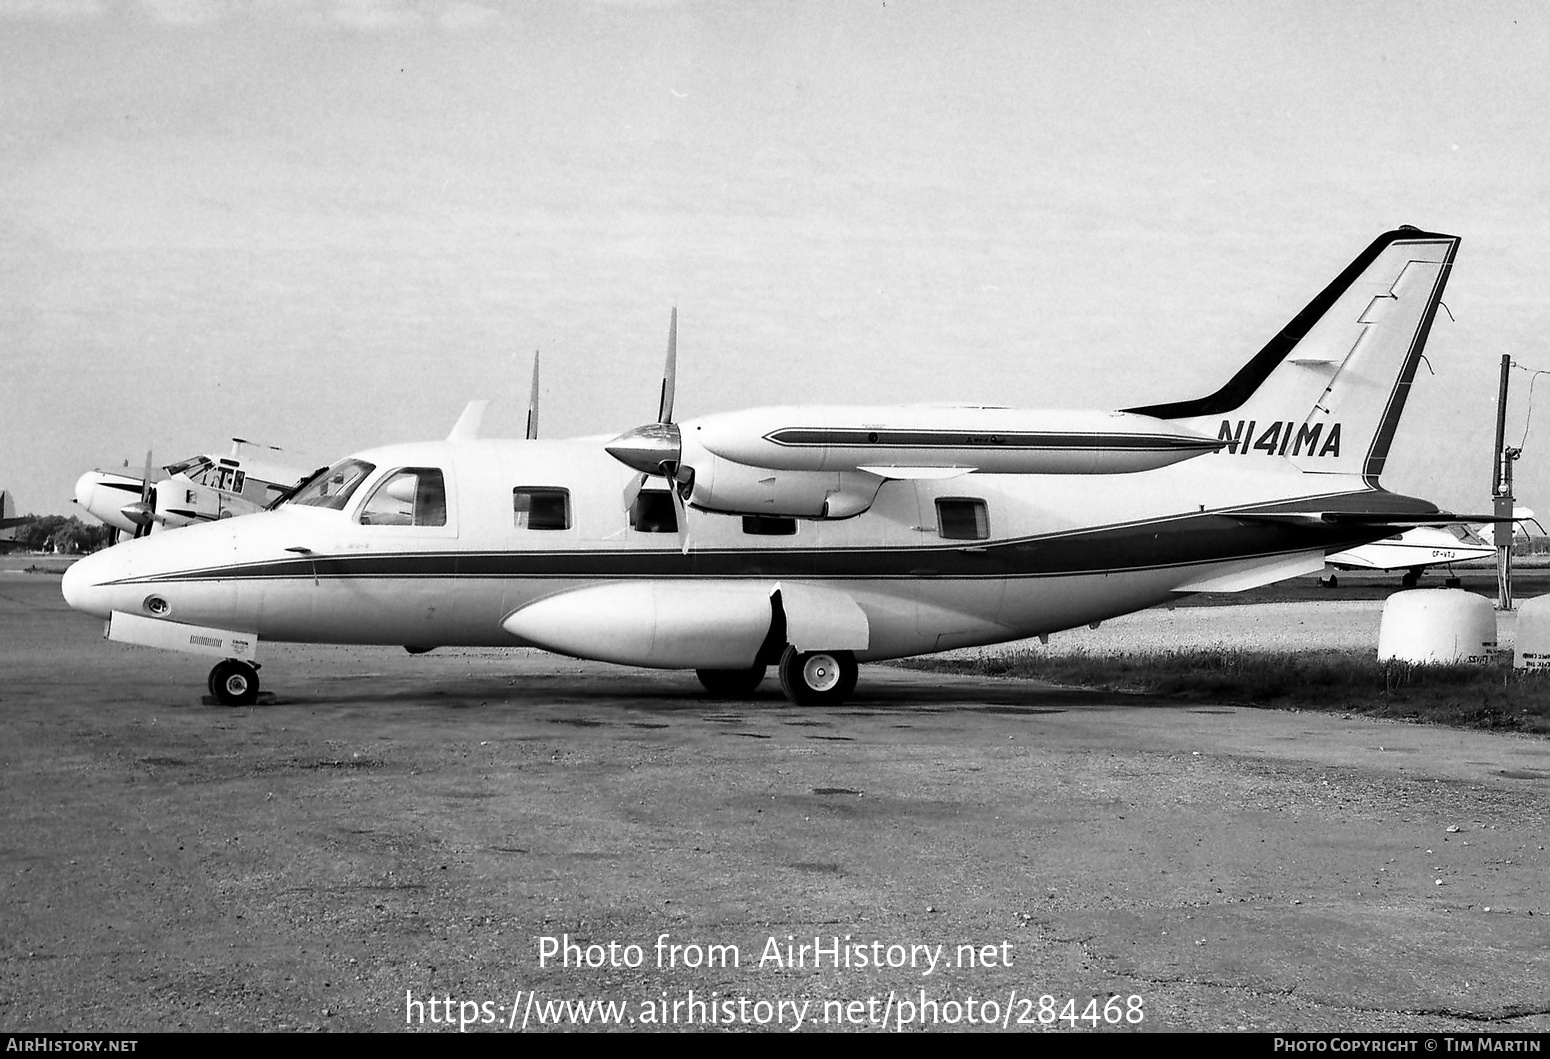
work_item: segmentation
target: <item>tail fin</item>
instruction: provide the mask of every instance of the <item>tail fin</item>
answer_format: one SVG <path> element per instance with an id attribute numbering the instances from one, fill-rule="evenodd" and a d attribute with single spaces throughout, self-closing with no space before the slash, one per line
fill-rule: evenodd
<path id="1" fill-rule="evenodd" d="M 1306 471 L 1363 475 L 1374 481 L 1381 473 L 1460 240 L 1404 226 L 1380 236 L 1219 391 L 1195 400 L 1134 408 L 1127 411 L 1178 421 L 1227 443 L 1216 459 L 1286 457 Z"/>

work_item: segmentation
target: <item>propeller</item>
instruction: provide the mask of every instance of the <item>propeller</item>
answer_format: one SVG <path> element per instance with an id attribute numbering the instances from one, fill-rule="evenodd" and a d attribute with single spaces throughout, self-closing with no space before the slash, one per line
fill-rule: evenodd
<path id="1" fill-rule="evenodd" d="M 655 476 L 666 478 L 673 487 L 669 490 L 674 508 L 681 548 L 686 554 L 689 549 L 686 498 L 692 490 L 694 471 L 682 463 L 682 441 L 680 429 L 672 420 L 676 385 L 677 333 L 677 314 L 675 306 L 671 312 L 667 354 L 659 400 L 658 420 L 626 432 L 605 445 L 605 451 L 640 474 L 626 486 L 623 497 L 626 511 L 634 505 L 648 478 Z"/>
<path id="2" fill-rule="evenodd" d="M 530 440 L 537 439 L 538 435 L 539 379 L 539 351 L 535 350 L 533 365 L 529 407 L 526 428 L 526 438 Z"/>
<path id="3" fill-rule="evenodd" d="M 155 491 L 152 480 L 152 451 L 147 451 L 140 500 L 121 509 L 125 517 L 135 524 L 134 537 L 139 538 L 149 534 L 153 525 L 158 519 L 155 510 Z"/>

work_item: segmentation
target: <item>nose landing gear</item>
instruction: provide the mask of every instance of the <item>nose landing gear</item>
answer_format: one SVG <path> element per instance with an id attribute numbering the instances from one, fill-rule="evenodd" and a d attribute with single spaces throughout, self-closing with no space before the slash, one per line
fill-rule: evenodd
<path id="1" fill-rule="evenodd" d="M 211 670 L 208 679 L 208 688 L 218 703 L 225 706 L 250 706 L 256 704 L 259 691 L 258 665 L 236 659 L 227 659 L 215 665 Z"/>

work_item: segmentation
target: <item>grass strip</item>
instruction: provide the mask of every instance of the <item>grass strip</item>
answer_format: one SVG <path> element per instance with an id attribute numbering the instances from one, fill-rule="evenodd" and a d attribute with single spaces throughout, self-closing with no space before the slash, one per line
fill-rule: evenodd
<path id="1" fill-rule="evenodd" d="M 1368 651 L 1283 652 L 1197 649 L 1111 653 L 1081 651 L 1056 653 L 1029 648 L 1008 651 L 987 651 L 977 657 L 919 658 L 899 662 L 900 666 L 926 671 L 1041 680 L 1052 684 L 1208 702 L 1352 713 L 1477 729 L 1504 730 L 1550 735 L 1550 672 L 1512 669 L 1509 661 L 1488 665 L 1422 665 L 1380 662 Z"/>

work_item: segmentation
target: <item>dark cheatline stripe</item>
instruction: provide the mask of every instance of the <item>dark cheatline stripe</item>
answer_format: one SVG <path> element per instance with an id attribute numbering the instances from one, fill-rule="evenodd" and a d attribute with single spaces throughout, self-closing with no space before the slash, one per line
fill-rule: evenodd
<path id="1" fill-rule="evenodd" d="M 804 578 L 849 580 L 1027 578 L 1127 572 L 1270 556 L 1319 548 L 1338 550 L 1388 535 L 1388 528 L 1342 524 L 1256 522 L 1224 513 L 1194 513 L 1106 527 L 1004 541 L 945 543 L 922 547 L 826 549 L 708 549 L 682 553 L 676 548 L 647 551 L 454 551 L 294 557 L 125 579 L 120 584 L 178 581 L 427 578 L 454 579 L 551 579 Z M 1375 513 L 1431 513 L 1435 508 L 1421 501 L 1379 491 L 1360 494 L 1360 510 Z M 1254 508 L 1257 514 L 1328 510 L 1330 498 L 1306 498 Z"/>
<path id="2" fill-rule="evenodd" d="M 1068 432 L 968 432 L 797 428 L 784 428 L 765 435 L 766 440 L 787 447 L 963 448 L 968 447 L 989 447 L 1012 450 L 1050 450 L 1097 449 L 1119 451 L 1209 450 L 1222 447 L 1224 443 L 1215 439 L 1182 437 L 1175 435 L 1113 434 Z"/>

